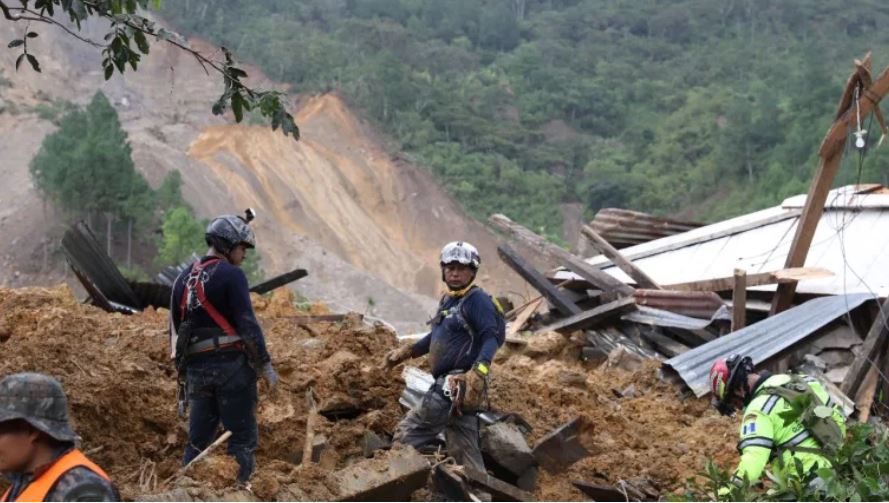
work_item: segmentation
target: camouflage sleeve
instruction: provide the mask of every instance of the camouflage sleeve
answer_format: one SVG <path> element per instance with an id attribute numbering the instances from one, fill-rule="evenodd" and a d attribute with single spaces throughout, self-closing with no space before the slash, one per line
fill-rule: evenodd
<path id="1" fill-rule="evenodd" d="M 120 496 L 112 484 L 89 469 L 84 467 L 76 467 L 64 474 L 59 480 L 47 496 L 46 501 L 60 502 L 65 501 L 77 502 L 94 501 L 120 501 Z"/>
<path id="2" fill-rule="evenodd" d="M 774 426 L 767 415 L 759 411 L 747 411 L 741 423 L 740 436 L 738 450 L 741 454 L 741 458 L 735 474 L 735 479 L 749 481 L 753 483 L 759 481 L 770 458 L 774 444 Z"/>

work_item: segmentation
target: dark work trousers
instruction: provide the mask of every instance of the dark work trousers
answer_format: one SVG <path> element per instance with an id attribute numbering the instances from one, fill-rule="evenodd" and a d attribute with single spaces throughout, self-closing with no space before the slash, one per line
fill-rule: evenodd
<path id="1" fill-rule="evenodd" d="M 448 455 L 454 458 L 458 464 L 474 467 L 484 474 L 485 470 L 479 444 L 479 418 L 475 413 L 467 412 L 460 416 L 450 417 L 451 401 L 441 393 L 441 383 L 437 382 L 424 396 L 419 406 L 408 412 L 395 429 L 394 441 L 418 448 L 433 441 L 441 432 L 445 432 Z"/>
<path id="2" fill-rule="evenodd" d="M 232 434 L 228 442 L 228 453 L 234 457 L 239 465 L 238 482 L 247 482 L 256 468 L 254 455 L 258 441 L 258 431 L 256 418 L 257 394 L 257 375 L 241 351 L 223 353 L 197 356 L 187 364 L 187 382 L 189 402 L 191 410 L 189 420 L 189 441 L 183 457 L 183 465 L 192 460 L 217 437 L 219 423 Z"/>

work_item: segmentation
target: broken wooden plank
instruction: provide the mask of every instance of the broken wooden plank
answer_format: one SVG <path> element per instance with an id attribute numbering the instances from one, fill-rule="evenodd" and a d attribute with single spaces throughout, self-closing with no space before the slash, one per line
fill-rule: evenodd
<path id="1" fill-rule="evenodd" d="M 300 325 L 312 323 L 331 323 L 344 321 L 350 316 L 354 317 L 359 321 L 363 320 L 364 315 L 360 313 L 351 313 L 347 314 L 334 314 L 312 315 L 302 315 L 286 316 L 280 317 L 294 322 L 295 324 Z"/>
<path id="2" fill-rule="evenodd" d="M 627 312 L 635 310 L 637 307 L 633 298 L 622 298 L 615 301 L 608 303 L 587 311 L 582 312 L 556 322 L 550 325 L 536 331 L 535 334 L 540 334 L 552 331 L 556 331 L 562 333 L 567 333 L 592 327 L 606 320 L 611 319 Z"/>
<path id="3" fill-rule="evenodd" d="M 816 267 L 798 267 L 760 273 L 748 274 L 746 280 L 747 288 L 758 286 L 829 277 L 835 275 L 827 269 Z M 664 289 L 682 291 L 709 291 L 716 292 L 733 290 L 734 284 L 734 275 L 725 277 L 666 285 L 662 285 Z"/>
<path id="4" fill-rule="evenodd" d="M 734 332 L 746 326 L 746 297 L 747 279 L 746 271 L 742 269 L 735 269 L 734 274 L 734 281 L 732 311 L 732 318 L 731 331 Z"/>
<path id="5" fill-rule="evenodd" d="M 310 388 L 305 391 L 305 397 L 308 410 L 308 414 L 306 422 L 306 435 L 302 458 L 302 464 L 307 465 L 313 461 L 314 440 L 316 419 L 318 415 L 318 407 L 313 395 L 313 390 Z"/>
<path id="6" fill-rule="evenodd" d="M 879 110 L 878 103 L 889 90 L 889 66 L 869 85 L 862 84 L 862 98 L 849 105 L 846 110 L 838 109 L 836 118 L 824 138 L 819 149 L 820 164 L 809 189 L 804 208 L 797 224 L 795 234 L 785 262 L 785 267 L 800 267 L 804 265 L 817 227 L 821 219 L 828 194 L 832 186 L 841 161 L 849 129 L 852 125 L 864 120 L 873 110 Z M 772 303 L 771 313 L 775 314 L 787 309 L 791 305 L 796 289 L 796 281 L 779 285 Z M 860 79 L 862 68 L 870 75 L 871 57 L 869 52 L 862 63 L 857 61 L 858 67 L 849 78 L 844 96 L 848 95 L 856 79 Z M 864 377 L 863 371 L 856 379 L 856 389 Z"/>
<path id="7" fill-rule="evenodd" d="M 633 288 L 619 280 L 595 267 L 588 264 L 580 258 L 561 248 L 549 242 L 544 238 L 532 232 L 526 228 L 512 221 L 504 215 L 496 214 L 489 217 L 489 222 L 499 229 L 509 233 L 518 240 L 528 247 L 554 259 L 587 281 L 593 286 L 604 291 L 613 291 L 622 297 L 632 294 Z"/>
<path id="8" fill-rule="evenodd" d="M 527 502 L 534 501 L 533 495 L 486 473 L 476 469 L 468 465 L 453 467 L 454 471 L 460 473 L 468 479 L 471 484 L 480 486 L 485 490 L 490 493 L 494 501 L 512 501 Z"/>
<path id="9" fill-rule="evenodd" d="M 585 236 L 598 251 L 607 257 L 619 268 L 633 279 L 639 287 L 651 289 L 662 289 L 653 279 L 627 259 L 613 246 L 593 229 L 587 225 L 583 225 L 580 232 Z"/>
<path id="10" fill-rule="evenodd" d="M 842 384 L 842 390 L 847 396 L 856 397 L 859 389 L 869 369 L 878 362 L 887 349 L 887 340 L 889 340 L 889 328 L 886 317 L 889 316 L 889 297 L 883 303 L 862 345 L 859 353 L 853 362 Z"/>
<path id="11" fill-rule="evenodd" d="M 627 495 L 613 486 L 596 484 L 580 481 L 572 481 L 572 484 L 588 496 L 594 501 L 608 502 L 617 501 L 627 501 L 631 499 Z"/>
<path id="12" fill-rule="evenodd" d="M 250 288 L 250 292 L 261 294 L 267 293 L 271 291 L 307 276 L 307 271 L 304 269 L 295 269 L 295 270 L 279 275 Z"/>
<path id="13" fill-rule="evenodd" d="M 514 250 L 509 245 L 503 244 L 498 247 L 498 253 L 501 259 L 537 290 L 557 309 L 564 314 L 569 315 L 579 314 L 582 310 L 568 298 L 564 293 L 554 286 L 539 272 L 532 267 Z"/>
<path id="14" fill-rule="evenodd" d="M 533 455 L 538 464 L 550 473 L 558 473 L 564 471 L 574 463 L 589 456 L 589 452 L 582 444 L 580 439 L 591 427 L 583 417 L 578 417 L 562 425 L 542 438 L 535 446 L 533 450 Z"/>
<path id="15" fill-rule="evenodd" d="M 386 452 L 374 458 L 360 461 L 332 474 L 332 484 L 340 490 L 339 501 L 406 501 L 413 492 L 425 485 L 431 467 L 425 457 L 412 447 L 404 446 Z"/>
<path id="16" fill-rule="evenodd" d="M 871 367 L 868 371 L 866 376 L 857 394 L 855 401 L 855 408 L 858 412 L 858 421 L 865 424 L 869 418 L 871 409 L 876 393 L 877 386 L 879 381 L 879 372 L 877 367 Z"/>
<path id="17" fill-rule="evenodd" d="M 543 298 L 541 297 L 533 301 L 523 308 L 516 316 L 515 320 L 511 322 L 505 336 L 509 339 L 513 337 L 520 331 L 527 321 L 537 310 L 543 302 Z"/>

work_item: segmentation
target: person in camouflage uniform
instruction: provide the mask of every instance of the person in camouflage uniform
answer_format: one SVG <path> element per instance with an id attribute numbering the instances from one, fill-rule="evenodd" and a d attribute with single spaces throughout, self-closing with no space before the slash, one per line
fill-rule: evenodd
<path id="1" fill-rule="evenodd" d="M 67 400 L 60 383 L 52 377 L 36 373 L 20 373 L 7 376 L 0 381 L 0 470 L 11 484 L 0 500 L 5 501 L 120 501 L 119 494 L 104 471 L 83 455 L 75 446 L 77 436 L 70 426 L 67 410 Z"/>

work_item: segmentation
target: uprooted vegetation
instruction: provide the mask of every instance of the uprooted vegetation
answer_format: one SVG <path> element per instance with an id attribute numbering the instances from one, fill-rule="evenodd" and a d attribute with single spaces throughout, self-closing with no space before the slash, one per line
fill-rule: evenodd
<path id="1" fill-rule="evenodd" d="M 165 482 L 177 471 L 188 428 L 175 412 L 175 372 L 169 360 L 166 312 L 150 310 L 131 316 L 112 314 L 79 303 L 68 289 L 0 289 L 0 335 L 5 355 L 0 365 L 3 374 L 35 370 L 58 377 L 67 390 L 74 427 L 82 437 L 82 449 L 110 472 L 126 498 L 218 499 L 231 492 L 237 467 L 220 449 L 183 478 Z M 533 497 L 543 500 L 583 500 L 586 496 L 570 483 L 576 479 L 606 483 L 645 478 L 661 495 L 682 489 L 685 479 L 696 475 L 708 457 L 730 463 L 735 432 L 732 421 L 717 415 L 704 400 L 681 399 L 673 386 L 658 381 L 653 363 L 633 372 L 612 368 L 587 368 L 578 360 L 579 347 L 568 339 L 541 338 L 525 347 L 502 348 L 494 367 L 492 408 L 522 415 L 533 428 L 527 439 L 531 445 L 560 424 L 579 416 L 592 425 L 589 455 L 560 474 L 541 471 Z M 281 289 L 273 295 L 253 299 L 282 382 L 272 395 L 261 384 L 259 412 L 260 438 L 253 494 L 241 496 L 266 500 L 330 500 L 340 496 L 331 474 L 364 459 L 362 440 L 367 430 L 388 438 L 404 412 L 397 402 L 404 385 L 400 368 L 384 370 L 381 359 L 397 342 L 394 334 L 383 326 L 366 324 L 357 314 L 335 323 L 302 321 L 289 293 Z M 305 394 L 312 389 L 321 412 L 314 429 L 328 444 L 317 463 L 301 464 L 308 411 Z M 413 498 L 426 499 L 430 493 L 419 490 Z"/>

